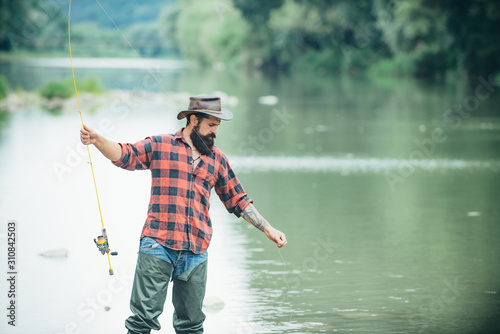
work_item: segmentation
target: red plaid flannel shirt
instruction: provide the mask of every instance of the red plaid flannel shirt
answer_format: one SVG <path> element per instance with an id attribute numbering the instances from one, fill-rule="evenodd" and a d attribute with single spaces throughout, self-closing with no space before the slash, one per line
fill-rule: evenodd
<path id="1" fill-rule="evenodd" d="M 202 254 L 207 250 L 212 236 L 212 226 L 209 214 L 209 200 L 211 189 L 215 187 L 216 192 L 228 211 L 239 217 L 248 204 L 253 202 L 247 195 L 231 168 L 227 159 L 219 148 L 215 147 L 210 155 L 202 155 L 197 167 L 192 171 L 192 150 L 183 137 L 181 128 L 175 135 L 161 135 L 149 137 L 134 144 L 120 144 L 122 151 L 121 159 L 112 163 L 117 166 L 131 171 L 149 169 L 152 174 L 151 196 L 148 211 L 148 215 L 142 231 L 141 238 L 146 236 L 154 238 L 161 244 L 168 248 L 176 250 L 189 250 L 196 254 Z"/>

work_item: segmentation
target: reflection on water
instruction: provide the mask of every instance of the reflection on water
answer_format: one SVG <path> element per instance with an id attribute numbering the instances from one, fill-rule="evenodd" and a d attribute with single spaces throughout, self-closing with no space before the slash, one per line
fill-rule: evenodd
<path id="1" fill-rule="evenodd" d="M 99 58 L 97 62 L 95 58 L 74 58 L 73 62 L 74 68 L 108 69 L 106 68 L 117 69 L 136 69 L 151 70 L 155 69 L 170 70 L 180 70 L 193 65 L 186 61 L 154 59 L 122 58 Z M 69 57 L 65 57 L 63 58 L 40 58 L 23 60 L 21 63 L 22 66 L 45 68 L 71 68 L 71 62 Z"/>
<path id="2" fill-rule="evenodd" d="M 261 172 L 336 172 L 346 175 L 353 173 L 384 173 L 394 171 L 405 168 L 409 171 L 416 169 L 420 169 L 429 171 L 462 169 L 481 170 L 483 169 L 496 171 L 500 171 L 500 161 L 472 161 L 458 160 L 436 159 L 420 160 L 414 159 L 410 160 L 406 160 L 386 158 L 364 158 L 348 157 L 342 158 L 326 157 L 252 157 L 231 156 L 232 166 L 242 173 Z"/>
<path id="3" fill-rule="evenodd" d="M 404 81 L 398 83 L 312 77 L 266 79 L 255 75 L 187 70 L 171 72 L 165 69 L 157 75 L 170 91 L 196 93 L 222 91 L 237 98 L 231 107 L 236 117 L 219 128 L 217 144 L 229 157 L 233 168 L 258 209 L 272 224 L 286 233 L 289 244 L 280 251 L 252 226 L 226 213 L 214 194 L 210 208 L 215 231 L 210 256 L 206 333 L 321 333 L 344 332 L 390 333 L 484 333 L 495 326 L 500 294 L 498 263 L 500 227 L 497 223 L 499 212 L 500 122 L 489 110 L 499 104 L 497 94 L 482 103 L 476 114 L 454 129 L 443 120 L 443 111 L 470 93 L 458 84 L 431 87 Z M 106 260 L 95 249 L 92 240 L 101 230 L 86 153 L 78 147 L 79 120 L 77 114 L 51 115 L 39 110 L 31 110 L 2 118 L 0 181 L 0 220 L 17 219 L 20 227 L 20 320 L 23 333 L 58 333 L 74 326 L 86 333 L 100 331 L 119 332 L 128 313 L 128 302 L 140 231 L 148 203 L 150 178 L 147 172 L 130 173 L 116 168 L 93 150 L 93 160 L 110 241 L 120 253 L 112 262 L 122 281 L 109 281 Z M 185 123 L 176 121 L 173 107 L 149 107 L 148 101 L 139 99 L 128 105 L 127 113 L 117 113 L 113 106 L 103 104 L 93 115 L 85 115 L 85 122 L 96 129 L 106 119 L 106 136 L 115 141 L 136 141 L 154 133 L 174 132 Z M 99 74 L 109 88 L 140 87 L 145 72 L 83 69 L 79 73 Z M 15 66 L 6 71 L 20 83 L 68 76 L 68 70 Z M 53 248 L 68 248 L 68 259 L 54 262 L 37 254 Z M 391 189 L 385 173 L 398 174 L 412 172 Z M 441 128 L 447 136 L 446 141 L 428 144 L 434 129 Z M 259 104 L 259 96 L 277 95 L 279 103 L 273 106 Z M 172 308 L 169 302 L 161 321 L 165 331 L 170 327 Z M 5 228 L 0 233 L 1 247 L 5 247 Z M 0 332 L 7 330 L 2 321 Z"/>

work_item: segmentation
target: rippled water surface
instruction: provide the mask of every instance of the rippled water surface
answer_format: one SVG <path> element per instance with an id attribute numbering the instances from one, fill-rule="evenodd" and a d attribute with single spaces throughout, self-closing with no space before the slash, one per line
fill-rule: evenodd
<path id="1" fill-rule="evenodd" d="M 92 74 L 99 76 L 108 88 L 135 90 L 120 101 L 108 101 L 91 113 L 83 106 L 85 122 L 115 141 L 136 141 L 152 134 L 176 132 L 184 123 L 174 119 L 177 112 L 188 105 L 185 95 L 217 92 L 225 97 L 236 118 L 220 126 L 216 143 L 226 154 L 247 192 L 270 223 L 287 234 L 289 244 L 280 251 L 250 224 L 227 213 L 214 195 L 210 204 L 215 236 L 209 250 L 209 277 L 206 304 L 206 333 L 493 333 L 498 329 L 500 284 L 499 278 L 500 122 L 491 112 L 500 105 L 500 92 L 495 92 L 469 116 L 460 120 L 443 117 L 448 109 L 475 91 L 465 84 L 433 85 L 407 81 L 385 82 L 305 76 L 284 77 L 271 80 L 254 75 L 186 69 L 167 64 L 152 67 L 160 84 L 155 86 L 144 69 L 93 69 L 86 62 L 76 71 L 77 79 Z M 112 259 L 116 276 L 107 276 L 107 260 L 96 250 L 92 240 L 100 233 L 100 222 L 88 159 L 78 140 L 80 122 L 77 112 L 57 115 L 35 108 L 3 117 L 0 139 L 0 227 L 1 248 L 6 249 L 6 223 L 15 218 L 19 227 L 18 330 L 23 333 L 71 333 L 124 332 L 139 236 L 147 209 L 150 177 L 147 172 L 128 172 L 116 168 L 92 150 L 102 208 L 112 247 L 121 254 Z M 2 69 L 15 83 L 27 88 L 48 78 L 69 77 L 68 68 L 41 67 L 37 64 L 2 64 Z M 164 105 L 141 97 L 140 88 L 161 92 L 163 86 L 165 95 L 181 101 Z M 161 320 L 165 334 L 171 331 L 170 293 Z M 45 258 L 38 255 L 43 251 L 67 248 L 68 258 Z M 278 102 L 273 105 L 259 103 L 260 96 L 276 95 Z M 0 322 L 0 333 L 15 333 L 4 321 Z M 7 291 L 4 279 L 0 291 Z"/>

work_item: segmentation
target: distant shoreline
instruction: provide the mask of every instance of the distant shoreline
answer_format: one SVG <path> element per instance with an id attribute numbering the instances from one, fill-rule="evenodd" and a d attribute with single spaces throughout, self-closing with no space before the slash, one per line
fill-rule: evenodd
<path id="1" fill-rule="evenodd" d="M 137 101 L 141 101 L 142 104 L 157 104 L 161 105 L 170 104 L 180 104 L 186 100 L 189 96 L 188 92 L 180 93 L 169 92 L 169 94 L 146 91 L 112 90 L 107 90 L 99 94 L 88 92 L 79 92 L 79 99 L 81 104 L 85 106 L 84 109 L 91 112 L 101 107 L 111 106 L 118 101 L 132 105 Z M 64 114 L 78 111 L 76 96 L 72 96 L 67 98 L 57 97 L 48 98 L 41 96 L 36 92 L 20 91 L 11 91 L 5 99 L 0 100 L 0 110 L 12 113 L 21 113 L 33 107 L 50 112 L 54 112 L 58 114 Z"/>
<path id="2" fill-rule="evenodd" d="M 125 69 L 181 69 L 190 68 L 195 65 L 191 62 L 183 60 L 148 58 L 101 58 L 79 57 L 77 58 L 73 58 L 73 66 L 76 68 L 102 68 Z M 71 61 L 69 55 L 68 57 L 46 58 L 29 58 L 21 59 L 20 61 L 24 66 L 59 68 L 71 68 Z"/>
<path id="3" fill-rule="evenodd" d="M 82 91 L 78 94 L 80 103 L 83 111 L 92 112 L 100 108 L 119 108 L 124 108 L 128 110 L 135 109 L 140 103 L 141 107 L 148 106 L 169 106 L 174 110 L 178 110 L 184 107 L 186 102 L 192 94 L 191 92 L 155 92 L 144 90 L 133 90 L 107 89 L 100 93 L 95 93 Z M 36 92 L 30 92 L 22 90 L 10 91 L 6 98 L 0 101 L 0 111 L 4 111 L 10 113 L 21 113 L 33 107 L 49 112 L 53 112 L 57 114 L 65 114 L 74 112 L 78 112 L 78 104 L 75 95 L 66 98 L 58 97 L 47 98 L 42 96 Z M 226 106 L 235 107 L 239 103 L 238 98 L 221 91 L 214 91 L 213 94 L 220 96 L 226 101 Z"/>

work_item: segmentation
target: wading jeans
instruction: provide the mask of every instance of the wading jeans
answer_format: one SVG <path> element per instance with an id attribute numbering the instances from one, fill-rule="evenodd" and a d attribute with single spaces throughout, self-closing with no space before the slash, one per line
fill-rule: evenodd
<path id="1" fill-rule="evenodd" d="M 144 237 L 141 242 L 134 279 L 130 304 L 130 308 L 133 314 L 125 322 L 125 326 L 128 330 L 128 334 L 149 334 L 152 329 L 157 330 L 161 328 L 158 318 L 162 312 L 166 298 L 169 281 L 173 280 L 172 297 L 172 302 L 174 306 L 173 323 L 176 334 L 198 334 L 203 333 L 203 323 L 206 315 L 202 312 L 202 305 L 205 294 L 207 271 L 207 253 L 197 255 L 189 251 L 177 251 L 163 247 L 152 238 Z"/>

